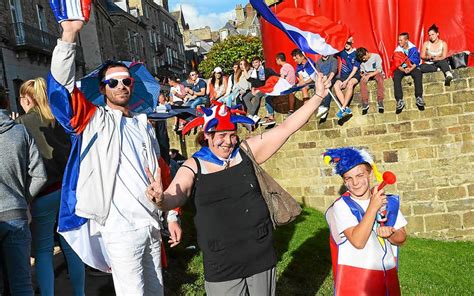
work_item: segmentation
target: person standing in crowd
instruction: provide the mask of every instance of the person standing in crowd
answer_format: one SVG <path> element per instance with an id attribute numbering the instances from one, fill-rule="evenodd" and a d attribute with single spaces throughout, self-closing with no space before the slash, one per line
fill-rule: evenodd
<path id="1" fill-rule="evenodd" d="M 47 179 L 46 170 L 34 139 L 23 125 L 15 123 L 9 116 L 8 109 L 8 97 L 3 88 L 0 87 L 0 157 L 1 161 L 0 170 L 0 248 L 2 255 L 2 263 L 6 271 L 11 295 L 34 295 L 32 284 L 30 258 L 31 235 L 28 223 L 28 204 L 41 190 Z"/>
<path id="2" fill-rule="evenodd" d="M 403 77 L 410 76 L 413 78 L 415 86 L 416 105 L 421 112 L 425 109 L 425 104 L 423 97 L 422 73 L 419 67 L 420 63 L 420 55 L 418 50 L 414 44 L 409 41 L 409 34 L 405 32 L 398 35 L 398 45 L 392 57 L 392 65 L 394 89 L 394 95 L 397 102 L 396 109 L 396 114 L 400 114 L 405 107 L 405 103 L 403 99 L 403 91 L 401 83 Z"/>
<path id="3" fill-rule="evenodd" d="M 254 57 L 252 61 L 252 68 L 248 72 L 244 67 L 243 73 L 245 77 L 251 85 L 251 92 L 244 96 L 243 100 L 247 108 L 247 112 L 250 117 L 251 115 L 257 125 L 260 120 L 257 114 L 260 104 L 261 98 L 265 97 L 265 94 L 256 89 L 263 86 L 270 76 L 277 76 L 276 72 L 272 69 L 263 66 L 260 57 Z M 270 126 L 275 125 L 274 112 L 272 103 L 271 98 L 266 98 L 266 105 L 267 114 L 263 121 L 259 124 Z"/>
<path id="4" fill-rule="evenodd" d="M 438 68 L 444 73 L 445 77 L 445 85 L 449 87 L 453 77 L 449 64 L 447 60 L 448 48 L 447 43 L 439 38 L 439 28 L 434 24 L 428 28 L 429 41 L 424 42 L 421 52 L 421 57 L 425 62 L 419 66 L 422 73 L 436 72 Z"/>
<path id="5" fill-rule="evenodd" d="M 356 50 L 353 46 L 353 37 L 349 37 L 345 44 L 344 50 L 337 54 L 341 61 L 341 67 L 340 72 L 334 85 L 334 89 L 335 93 L 341 104 L 341 109 L 336 114 L 339 119 L 346 118 L 350 118 L 352 115 L 351 109 L 348 106 L 353 94 L 354 87 L 359 83 L 360 79 L 360 64 L 356 57 Z M 345 90 L 345 93 L 342 91 Z"/>
<path id="6" fill-rule="evenodd" d="M 248 123 L 249 119 L 242 116 L 231 115 L 231 110 L 224 105 L 213 106 L 212 118 L 204 123 L 204 146 L 181 166 L 168 189 L 164 191 L 159 174 L 149 175 L 151 183 L 147 190 L 147 197 L 163 210 L 170 209 L 183 205 L 192 195 L 196 208 L 195 224 L 198 235 L 198 242 L 203 254 L 206 293 L 210 296 L 219 295 L 275 295 L 276 275 L 275 267 L 277 259 L 273 245 L 273 229 L 266 203 L 263 199 L 252 163 L 248 155 L 241 152 L 248 147 L 239 143 L 237 133 L 237 123 Z M 318 74 L 315 94 L 306 104 L 297 110 L 278 126 L 260 135 L 254 136 L 246 140 L 257 162 L 261 165 L 280 149 L 290 136 L 303 127 L 318 107 L 328 92 L 330 80 Z"/>
<path id="7" fill-rule="evenodd" d="M 209 100 L 206 95 L 206 91 L 207 85 L 204 79 L 200 78 L 198 73 L 196 70 L 192 70 L 189 74 L 189 79 L 192 84 L 191 87 L 185 87 L 185 91 L 190 95 L 184 105 L 186 106 L 190 106 L 191 108 L 195 108 L 199 105 L 209 105 Z"/>
<path id="8" fill-rule="evenodd" d="M 48 78 L 48 96 L 53 114 L 71 137 L 71 153 L 64 175 L 60 213 L 59 230 L 85 263 L 101 270 L 112 272 L 116 295 L 163 295 L 163 288 L 161 248 L 162 243 L 160 231 L 162 213 L 145 197 L 145 190 L 148 185 L 146 170 L 166 172 L 165 164 L 160 170 L 159 158 L 160 152 L 153 128 L 147 121 L 147 114 L 135 114 L 130 111 L 128 105 L 134 86 L 134 80 L 124 63 L 113 61 L 104 64 L 98 74 L 100 91 L 104 94 L 106 106 L 95 106 L 87 100 L 75 85 L 75 70 L 76 38 L 84 25 L 84 21 L 70 20 L 61 20 L 62 34 L 53 52 L 50 74 Z M 173 247 L 180 242 L 181 232 L 176 216 L 168 215 L 167 219 L 171 236 L 170 242 Z M 56 14 L 61 10 L 52 3 L 53 10 Z"/>
<path id="9" fill-rule="evenodd" d="M 303 96 L 303 104 L 309 99 L 309 90 L 310 86 L 306 84 L 310 84 L 314 81 L 316 73 L 315 68 L 315 63 L 311 58 L 307 58 L 300 49 L 294 49 L 291 53 L 293 59 L 297 65 L 295 70 L 298 80 L 298 86 L 307 85 L 301 89 Z"/>
<path id="10" fill-rule="evenodd" d="M 322 55 L 315 65 L 316 70 L 326 76 L 327 76 L 332 86 L 335 82 L 337 73 L 338 63 L 335 57 L 331 55 L 330 56 L 326 56 Z M 316 117 L 320 118 L 320 124 L 326 121 L 328 114 L 332 97 L 329 93 L 324 99 L 322 105 L 318 109 L 317 115 Z"/>
<path id="11" fill-rule="evenodd" d="M 31 203 L 33 245 L 33 252 L 35 259 L 35 270 L 36 278 L 41 295 L 54 295 L 54 278 L 53 255 L 55 227 L 60 204 L 61 192 L 61 184 L 64 171 L 70 151 L 70 142 L 64 130 L 55 120 L 48 103 L 46 89 L 46 81 L 42 78 L 37 78 L 23 83 L 20 88 L 20 104 L 26 113 L 15 120 L 24 125 L 35 140 L 37 144 L 47 172 L 47 182 L 41 191 Z M 84 295 L 85 273 L 83 263 L 62 236 L 59 236 L 60 245 L 67 261 L 68 273 L 73 287 L 74 295 L 80 296 Z"/>
<path id="12" fill-rule="evenodd" d="M 356 50 L 357 58 L 361 64 L 360 65 L 361 78 L 360 82 L 360 86 L 362 105 L 362 114 L 365 115 L 368 113 L 369 108 L 368 99 L 369 95 L 368 93 L 367 84 L 369 80 L 375 80 L 377 84 L 377 104 L 379 113 L 384 113 L 384 106 L 383 102 L 384 98 L 384 75 L 382 67 L 382 60 L 380 56 L 376 53 L 371 53 L 365 48 L 361 47 Z"/>
<path id="13" fill-rule="evenodd" d="M 207 84 L 207 94 L 210 100 L 217 100 L 225 95 L 225 94 L 227 87 L 227 77 L 225 77 L 223 71 L 221 67 L 217 67 L 212 71 L 212 76 L 209 80 Z"/>
<path id="14" fill-rule="evenodd" d="M 291 85 L 295 85 L 296 83 L 296 75 L 295 70 L 290 64 L 286 62 L 286 57 L 284 53 L 278 53 L 276 56 L 276 63 L 281 67 L 280 70 L 280 77 L 287 80 Z M 292 93 L 288 95 L 288 102 L 289 108 L 288 115 L 290 115 L 294 112 L 295 108 L 295 98 L 294 93 Z"/>

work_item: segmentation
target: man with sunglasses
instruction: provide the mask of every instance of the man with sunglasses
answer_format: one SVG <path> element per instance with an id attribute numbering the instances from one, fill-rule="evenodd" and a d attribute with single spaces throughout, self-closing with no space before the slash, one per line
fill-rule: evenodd
<path id="1" fill-rule="evenodd" d="M 94 106 L 75 85 L 75 70 L 76 38 L 85 23 L 81 20 L 59 20 L 63 30 L 62 36 L 53 52 L 50 74 L 48 80 L 48 93 L 50 105 L 54 115 L 71 137 L 72 146 L 70 158 L 64 173 L 59 223 L 59 231 L 66 239 L 85 263 L 100 270 L 112 272 L 116 295 L 163 295 L 163 284 L 161 267 L 161 237 L 160 233 L 162 212 L 146 198 L 145 191 L 149 183 L 148 174 L 162 173 L 159 146 L 153 129 L 148 122 L 146 114 L 134 114 L 129 109 L 129 100 L 133 91 L 134 80 L 125 64 L 118 62 L 107 62 L 99 72 L 100 90 L 104 95 L 106 107 Z M 172 247 L 180 242 L 181 232 L 175 215 L 168 215 L 167 219 L 171 235 L 170 242 Z"/>
<path id="2" fill-rule="evenodd" d="M 206 95 L 207 84 L 204 80 L 200 78 L 197 71 L 194 70 L 189 73 L 189 79 L 191 82 L 193 84 L 185 88 L 186 92 L 190 95 L 188 99 L 184 105 L 186 106 L 190 106 L 191 108 L 195 108 L 200 105 L 208 105 L 209 101 Z"/>

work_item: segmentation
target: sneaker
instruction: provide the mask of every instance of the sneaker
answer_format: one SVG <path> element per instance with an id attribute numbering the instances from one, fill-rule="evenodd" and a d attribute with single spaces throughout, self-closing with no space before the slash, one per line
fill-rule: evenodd
<path id="1" fill-rule="evenodd" d="M 318 109 L 316 116 L 317 118 L 321 118 L 323 116 L 328 113 L 329 109 L 329 108 L 324 106 L 320 106 Z"/>
<path id="2" fill-rule="evenodd" d="M 378 103 L 378 112 L 380 113 L 384 113 L 384 105 L 382 101 L 381 101 L 379 102 Z"/>
<path id="3" fill-rule="evenodd" d="M 363 104 L 362 107 L 362 115 L 366 115 L 367 114 L 369 109 L 369 105 L 367 104 Z"/>
<path id="4" fill-rule="evenodd" d="M 276 122 L 275 122 L 274 118 L 269 118 L 260 124 L 263 126 L 266 126 L 275 125 Z"/>
<path id="5" fill-rule="evenodd" d="M 396 110 L 396 114 L 400 114 L 405 107 L 405 103 L 403 99 L 402 99 L 398 101 L 397 100 Z"/>
<path id="6" fill-rule="evenodd" d="M 354 114 L 350 113 L 343 112 L 343 116 L 338 120 L 338 124 L 341 126 L 350 119 L 353 115 Z"/>
<path id="7" fill-rule="evenodd" d="M 445 86 L 450 86 L 450 84 L 453 79 L 453 77 L 451 73 L 449 72 L 448 72 L 445 79 Z"/>
<path id="8" fill-rule="evenodd" d="M 421 111 L 425 110 L 425 103 L 422 97 L 417 97 L 416 100 L 416 104 L 419 110 Z"/>
<path id="9" fill-rule="evenodd" d="M 325 122 L 326 122 L 328 115 L 328 113 L 326 113 L 326 114 L 322 116 L 319 120 L 319 124 L 321 124 Z"/>
<path id="10" fill-rule="evenodd" d="M 249 115 L 249 116 L 255 123 L 255 125 L 258 125 L 261 119 L 260 118 L 258 115 Z"/>
<path id="11" fill-rule="evenodd" d="M 346 115 L 350 115 L 348 114 L 352 115 L 352 112 L 350 108 L 348 107 L 346 107 L 344 111 L 345 114 L 346 112 Z"/>
<path id="12" fill-rule="evenodd" d="M 344 112 L 341 110 L 339 110 L 336 114 L 336 116 L 340 119 L 342 119 L 345 113 L 346 112 Z"/>

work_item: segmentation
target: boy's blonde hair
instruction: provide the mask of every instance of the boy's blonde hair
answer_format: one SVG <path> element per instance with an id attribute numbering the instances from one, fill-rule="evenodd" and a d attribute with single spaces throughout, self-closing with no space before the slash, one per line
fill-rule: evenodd
<path id="1" fill-rule="evenodd" d="M 50 108 L 48 101 L 46 89 L 46 81 L 40 77 L 35 79 L 29 80 L 23 83 L 20 88 L 20 96 L 28 96 L 34 101 L 35 105 L 32 109 L 39 113 L 42 120 L 47 121 L 54 122 L 55 120 Z"/>

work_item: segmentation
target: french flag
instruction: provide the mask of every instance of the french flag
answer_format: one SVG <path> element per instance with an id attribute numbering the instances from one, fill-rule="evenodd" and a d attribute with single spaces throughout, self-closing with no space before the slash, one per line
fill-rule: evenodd
<path id="1" fill-rule="evenodd" d="M 276 76 L 272 76 L 265 81 L 265 85 L 257 89 L 268 96 L 275 96 L 286 95 L 297 91 L 306 86 L 307 85 L 298 86 L 294 86 L 289 83 L 286 79 Z"/>
<path id="2" fill-rule="evenodd" d="M 349 31 L 346 26 L 337 23 L 323 16 L 316 16 L 308 15 L 303 9 L 293 8 L 286 8 L 276 15 L 273 13 L 263 0 L 250 0 L 251 4 L 264 19 L 281 30 L 286 33 L 289 38 L 304 52 L 313 54 L 330 55 L 340 52 L 344 47 L 345 43 L 349 37 Z"/>

